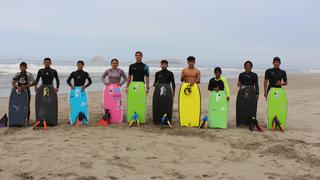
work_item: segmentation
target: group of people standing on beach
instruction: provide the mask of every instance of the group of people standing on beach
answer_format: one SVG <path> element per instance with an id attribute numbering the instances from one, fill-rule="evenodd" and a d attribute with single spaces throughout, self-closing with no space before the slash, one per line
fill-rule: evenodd
<path id="1" fill-rule="evenodd" d="M 147 95 L 150 89 L 149 66 L 142 62 L 143 54 L 139 50 L 135 54 L 136 62 L 130 65 L 128 75 L 119 67 L 119 62 L 116 58 L 111 60 L 111 68 L 106 70 L 101 77 L 101 81 L 106 85 L 111 84 L 115 84 L 119 86 L 126 84 L 126 91 L 132 82 L 144 82 L 146 91 Z M 36 92 L 37 92 L 40 79 L 41 79 L 43 85 L 53 85 L 53 81 L 56 80 L 55 92 L 59 91 L 60 82 L 57 70 L 51 68 L 52 60 L 48 57 L 43 60 L 44 68 L 39 70 L 35 79 L 33 75 L 27 71 L 27 62 L 20 62 L 20 71 L 12 78 L 12 85 L 18 92 L 27 91 L 28 95 L 28 114 L 27 121 L 30 122 L 30 100 L 31 96 L 30 89 L 33 85 Z M 273 60 L 273 68 L 270 68 L 265 71 L 264 84 L 264 95 L 266 98 L 271 87 L 279 87 L 287 85 L 287 76 L 285 71 L 280 68 L 281 61 L 279 57 L 275 57 Z M 72 88 L 80 86 L 83 90 L 89 87 L 92 83 L 89 73 L 83 70 L 85 65 L 84 61 L 80 60 L 77 63 L 77 70 L 71 73 L 67 80 L 67 84 Z M 256 98 L 259 99 L 259 90 L 258 75 L 252 71 L 253 64 L 250 60 L 243 63 L 245 71 L 239 74 L 238 83 L 237 82 L 238 87 L 247 86 L 253 86 L 256 92 Z M 180 81 L 184 83 L 188 83 L 191 85 L 200 83 L 200 71 L 195 66 L 196 58 L 190 55 L 187 59 L 188 66 L 181 71 L 181 76 Z M 208 87 L 208 91 L 225 91 L 227 96 L 228 102 L 230 98 L 230 92 L 227 80 L 222 74 L 222 69 L 219 67 L 214 67 L 214 77 L 209 80 Z M 165 60 L 160 61 L 161 70 L 155 73 L 154 86 L 158 84 L 170 84 L 174 93 L 175 91 L 175 79 L 174 74 L 168 70 L 169 61 Z"/>

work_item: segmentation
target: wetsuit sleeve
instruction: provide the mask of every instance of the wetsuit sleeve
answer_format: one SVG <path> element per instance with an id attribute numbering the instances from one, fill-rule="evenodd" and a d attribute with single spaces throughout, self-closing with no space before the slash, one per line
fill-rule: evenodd
<path id="1" fill-rule="evenodd" d="M 37 76 L 34 84 L 35 84 L 36 87 L 39 82 L 41 75 L 41 69 L 40 69 L 37 74 Z"/>
<path id="2" fill-rule="evenodd" d="M 287 75 L 285 71 L 283 71 L 283 81 L 287 83 Z"/>
<path id="3" fill-rule="evenodd" d="M 214 87 L 213 89 L 213 79 L 210 79 L 208 86 L 208 90 L 211 91 L 213 91 Z"/>
<path id="4" fill-rule="evenodd" d="M 129 67 L 129 76 L 133 75 L 133 69 L 131 64 Z"/>
<path id="5" fill-rule="evenodd" d="M 108 74 L 109 71 L 107 69 L 103 74 L 101 78 L 101 80 L 104 84 L 108 84 L 107 83 L 105 79 Z"/>
<path id="6" fill-rule="evenodd" d="M 257 74 L 255 74 L 254 81 L 254 85 L 256 90 L 256 94 L 259 95 L 259 87 L 258 78 Z"/>
<path id="7" fill-rule="evenodd" d="M 31 84 L 31 87 L 34 83 L 35 82 L 34 77 L 32 73 L 28 73 L 28 82 L 30 86 Z"/>
<path id="8" fill-rule="evenodd" d="M 57 71 L 55 69 L 54 73 L 54 77 L 56 80 L 56 88 L 59 88 L 60 84 L 60 82 Z"/>
<path id="9" fill-rule="evenodd" d="M 268 80 L 270 79 L 269 74 L 270 74 L 269 70 L 266 70 L 265 73 L 265 78 L 263 79 Z"/>
<path id="10" fill-rule="evenodd" d="M 121 83 L 120 81 L 121 86 L 126 83 L 127 79 L 127 76 L 123 70 L 121 69 L 120 75 L 122 78 Z"/>
<path id="11" fill-rule="evenodd" d="M 227 96 L 228 97 L 230 97 L 230 93 L 229 86 L 227 81 L 228 80 L 223 77 L 221 77 L 221 79 L 224 85 Z"/>
<path id="12" fill-rule="evenodd" d="M 174 75 L 171 71 L 171 80 L 173 92 L 175 92 L 175 82 Z"/>
<path id="13" fill-rule="evenodd" d="M 89 77 L 89 73 L 86 73 L 86 78 L 88 81 L 88 82 L 85 86 L 86 88 L 90 86 L 92 84 L 92 80 L 90 76 Z"/>
<path id="14" fill-rule="evenodd" d="M 159 80 L 158 79 L 158 72 L 155 73 L 155 77 L 154 84 L 152 85 L 156 86 Z"/>
<path id="15" fill-rule="evenodd" d="M 238 77 L 238 81 L 240 84 L 241 86 L 242 83 L 241 78 L 242 74 L 240 73 Z"/>
<path id="16" fill-rule="evenodd" d="M 149 77 L 149 69 L 148 65 L 145 64 L 144 70 L 146 78 L 147 77 Z"/>
<path id="17" fill-rule="evenodd" d="M 74 72 L 72 72 L 69 76 L 67 80 L 68 81 L 66 81 L 69 86 L 72 86 L 71 81 L 73 77 Z"/>

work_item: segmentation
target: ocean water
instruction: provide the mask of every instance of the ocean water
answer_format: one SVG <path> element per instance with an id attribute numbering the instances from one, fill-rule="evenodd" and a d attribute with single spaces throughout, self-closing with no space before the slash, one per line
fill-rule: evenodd
<path id="1" fill-rule="evenodd" d="M 0 63 L 0 97 L 7 97 L 10 95 L 11 83 L 12 78 L 19 70 L 19 61 L 1 60 Z M 100 80 L 101 76 L 106 69 L 111 68 L 105 63 L 92 63 L 88 62 L 90 63 L 86 63 L 84 70 L 89 73 L 93 81 L 92 85 L 87 89 L 88 92 L 97 91 L 103 91 L 104 86 Z M 66 80 L 71 72 L 77 69 L 73 62 L 67 61 L 62 61 L 56 62 L 52 65 L 52 68 L 56 69 L 58 72 L 60 80 L 60 86 L 59 93 L 69 93 L 69 88 L 67 84 L 66 85 Z M 201 83 L 208 83 L 213 76 L 213 67 L 206 66 L 201 66 L 197 67 L 201 72 Z M 227 78 L 234 78 L 238 77 L 239 73 L 243 71 L 243 68 L 234 68 L 222 67 L 223 75 Z M 170 65 L 168 69 L 174 73 L 176 83 L 180 83 L 180 76 L 181 70 L 187 65 L 183 64 L 173 64 L 175 65 Z M 42 63 L 39 63 L 34 61 L 28 62 L 28 72 L 32 72 L 36 79 L 36 74 L 39 69 L 43 67 Z M 161 69 L 159 65 L 151 63 L 151 64 L 145 63 L 149 65 L 150 75 L 150 85 L 152 85 L 154 78 L 154 74 Z M 288 74 L 301 72 L 304 73 L 320 73 L 320 69 L 297 70 L 295 69 L 293 70 L 287 70 Z M 130 63 L 123 63 L 118 67 L 123 69 L 127 74 L 128 68 Z M 254 69 L 253 71 L 257 73 L 259 76 L 263 76 L 265 69 Z M 33 87 L 31 92 L 34 94 Z"/>

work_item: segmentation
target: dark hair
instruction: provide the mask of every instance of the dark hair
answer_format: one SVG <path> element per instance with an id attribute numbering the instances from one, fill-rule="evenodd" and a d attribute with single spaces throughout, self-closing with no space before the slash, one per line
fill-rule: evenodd
<path id="1" fill-rule="evenodd" d="M 20 66 L 25 66 L 26 68 L 27 64 L 26 62 L 22 62 L 21 61 Z"/>
<path id="2" fill-rule="evenodd" d="M 119 63 L 118 59 L 114 58 L 111 60 L 111 64 L 113 61 L 117 61 L 115 62 Z"/>
<path id="3" fill-rule="evenodd" d="M 193 56 L 189 56 L 187 59 L 188 63 L 190 61 L 195 61 L 195 57 Z"/>
<path id="4" fill-rule="evenodd" d="M 219 67 L 215 67 L 214 70 L 215 73 L 218 72 L 222 73 L 222 69 Z"/>
<path id="5" fill-rule="evenodd" d="M 246 64 L 250 64 L 252 68 L 253 66 L 252 62 L 248 60 L 248 62 L 247 60 L 244 64 L 244 68 L 246 65 Z"/>
<path id="6" fill-rule="evenodd" d="M 48 57 L 46 57 L 46 59 L 45 57 L 43 61 L 47 61 L 51 62 L 51 59 Z"/>
<path id="7" fill-rule="evenodd" d="M 281 63 L 281 61 L 279 57 L 274 57 L 273 62 L 277 62 L 276 61 L 280 63 Z"/>
<path id="8" fill-rule="evenodd" d="M 83 60 L 79 60 L 77 63 L 77 64 L 81 64 L 84 65 L 84 61 Z"/>
<path id="9" fill-rule="evenodd" d="M 166 60 L 161 60 L 160 64 L 168 64 L 168 61 Z"/>
<path id="10" fill-rule="evenodd" d="M 142 57 L 143 55 L 141 51 L 137 51 L 135 54 L 135 55 L 140 54 Z"/>

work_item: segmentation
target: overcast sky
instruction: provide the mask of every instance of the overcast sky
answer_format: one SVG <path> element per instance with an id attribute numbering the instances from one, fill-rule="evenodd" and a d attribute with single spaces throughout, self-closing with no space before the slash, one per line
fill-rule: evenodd
<path id="1" fill-rule="evenodd" d="M 309 67 L 320 67 L 320 34 L 320 1 L 316 0 L 160 0 L 89 0 L 85 1 L 73 0 L 30 0 L 26 1 L 16 0 L 0 0 L 0 58 L 21 58 L 41 59 L 48 56 L 58 60 L 73 60 L 79 58 L 92 59 L 96 54 L 109 58 L 116 57 L 124 61 L 132 60 L 135 51 L 140 50 L 144 52 L 145 59 L 166 58 L 173 58 L 184 59 L 190 55 L 194 55 L 201 64 L 205 64 L 211 61 L 231 66 L 241 64 L 246 59 L 251 59 L 260 66 L 269 65 L 274 56 L 279 56 L 285 65 L 291 67 L 299 67 L 302 63 L 309 63 Z"/>

